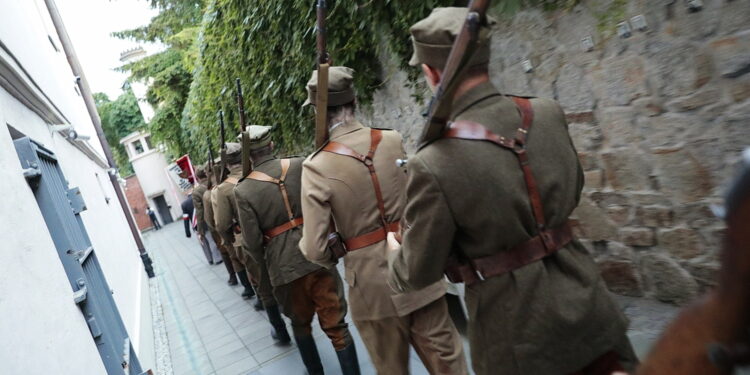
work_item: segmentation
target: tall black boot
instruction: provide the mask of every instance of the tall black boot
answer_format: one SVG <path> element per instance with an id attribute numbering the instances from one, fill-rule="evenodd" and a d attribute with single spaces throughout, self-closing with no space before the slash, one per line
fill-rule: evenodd
<path id="1" fill-rule="evenodd" d="M 255 293 L 252 288 L 252 286 L 249 280 L 248 279 L 247 274 L 245 270 L 241 270 L 243 271 L 237 272 L 237 276 L 240 281 L 241 285 L 245 288 L 242 294 L 242 298 L 245 299 L 250 299 L 253 295 L 254 297 Z"/>
<path id="2" fill-rule="evenodd" d="M 342 350 L 336 352 L 342 371 L 342 375 L 360 375 L 360 369 L 359 365 L 355 346 L 353 342 L 346 347 Z"/>
<path id="3" fill-rule="evenodd" d="M 305 336 L 295 336 L 295 340 L 297 344 L 302 360 L 306 368 L 308 375 L 323 375 L 324 373 L 323 367 L 321 361 L 314 339 L 310 334 Z"/>
<path id="4" fill-rule="evenodd" d="M 272 306 L 265 306 L 266 310 L 272 329 L 271 334 L 272 338 L 276 340 L 280 343 L 285 345 L 290 343 L 291 339 L 286 328 L 286 324 L 281 316 L 278 305 L 274 305 Z"/>
<path id="5" fill-rule="evenodd" d="M 255 310 L 256 311 L 260 311 L 264 310 L 264 306 L 261 298 L 260 297 L 259 293 L 256 292 L 257 297 L 255 302 L 253 306 Z M 253 289 L 256 289 L 258 287 L 253 287 Z"/>
<path id="6" fill-rule="evenodd" d="M 220 253 L 224 263 L 229 275 L 229 280 L 228 278 L 227 284 L 231 286 L 239 284 L 235 274 L 230 257 L 226 254 L 222 253 Z"/>

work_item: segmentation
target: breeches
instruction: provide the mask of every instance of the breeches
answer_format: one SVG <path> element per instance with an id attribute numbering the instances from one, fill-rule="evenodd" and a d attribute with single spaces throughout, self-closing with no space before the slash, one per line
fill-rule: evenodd
<path id="1" fill-rule="evenodd" d="M 347 308 L 342 281 L 337 271 L 333 270 L 320 269 L 295 280 L 290 283 L 275 287 L 274 291 L 285 315 L 291 319 L 294 335 L 300 337 L 312 335 L 311 325 L 314 316 L 317 312 L 319 322 L 322 329 L 330 339 L 335 350 L 343 350 L 352 340 L 345 319 Z"/>
<path id="2" fill-rule="evenodd" d="M 271 284 L 269 275 L 266 266 L 257 262 L 247 253 L 240 247 L 236 249 L 242 256 L 242 260 L 245 268 L 258 296 L 262 302 L 264 306 L 271 306 L 278 305 L 273 295 L 273 288 Z"/>
<path id="3" fill-rule="evenodd" d="M 228 256 L 231 262 L 233 268 L 235 272 L 239 272 L 243 271 L 245 267 L 240 261 L 238 257 L 235 249 L 231 244 L 227 244 L 225 240 L 220 236 L 219 232 L 215 231 L 211 231 L 211 234 L 215 241 L 218 247 L 221 254 L 229 255 Z"/>
<path id="4" fill-rule="evenodd" d="M 453 323 L 450 318 L 445 297 L 441 298 L 410 314 L 402 317 L 390 317 L 378 320 L 354 321 L 367 348 L 378 374 L 409 374 L 409 345 L 412 345 L 430 374 L 469 374 L 463 350 L 463 342 Z"/>

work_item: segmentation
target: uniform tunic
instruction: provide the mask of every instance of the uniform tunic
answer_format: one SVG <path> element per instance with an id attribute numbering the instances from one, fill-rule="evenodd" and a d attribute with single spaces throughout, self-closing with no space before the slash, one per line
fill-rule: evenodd
<path id="1" fill-rule="evenodd" d="M 204 203 L 203 196 L 208 189 L 206 184 L 202 182 L 194 187 L 193 191 L 191 195 L 195 211 L 196 219 L 196 223 L 198 234 L 205 235 L 206 228 L 205 216 Z"/>
<path id="2" fill-rule="evenodd" d="M 542 260 L 499 276 L 493 277 L 466 287 L 466 300 L 469 316 L 469 336 L 473 366 L 477 374 L 567 374 L 580 369 L 616 346 L 626 359 L 632 359 L 632 353 L 625 337 L 627 322 L 608 292 L 591 257 L 576 239 L 567 246 Z M 406 227 L 401 251 L 390 254 L 390 281 L 397 289 L 406 290 L 424 287 L 442 278 L 448 255 L 456 249 L 472 259 L 508 250 L 537 234 L 522 171 L 515 154 L 488 142 L 453 139 L 440 139 L 423 148 L 410 158 L 405 215 Z M 558 104 L 552 100 L 533 99 L 534 120 L 528 135 L 527 146 L 531 166 L 541 194 L 545 218 L 550 229 L 564 224 L 578 203 L 584 181 L 576 151 L 569 136 L 564 114 Z M 488 82 L 471 89 L 455 101 L 452 119 L 474 121 L 482 124 L 494 133 L 512 137 L 521 123 L 519 112 L 510 98 L 503 96 Z"/>
<path id="3" fill-rule="evenodd" d="M 211 232 L 222 254 L 227 254 L 231 262 L 234 272 L 243 272 L 245 268 L 244 264 L 238 258 L 232 242 L 227 242 L 217 229 L 214 212 L 214 202 L 217 192 L 217 188 L 215 187 L 204 192 L 204 207 L 206 224 Z"/>
<path id="4" fill-rule="evenodd" d="M 431 374 L 465 374 L 467 370 L 461 339 L 449 316 L 444 296 L 445 286 L 442 280 L 434 280 L 422 289 L 404 294 L 395 293 L 387 284 L 387 242 L 383 240 L 367 247 L 350 251 L 344 258 L 352 318 L 358 329 L 379 374 L 399 375 L 409 373 L 409 348 L 411 344 Z M 308 259 L 330 268 L 335 262 L 326 245 L 332 215 L 337 229 L 345 240 L 379 229 L 381 225 L 375 190 L 368 168 L 362 163 L 350 157 L 322 151 L 309 157 L 303 164 L 302 187 L 302 206 L 305 217 L 304 234 L 299 246 Z M 373 157 L 373 163 L 381 188 L 385 209 L 385 220 L 390 223 L 401 219 L 404 204 L 405 172 L 394 164 L 396 160 L 404 157 L 401 135 L 394 131 L 382 131 L 382 139 Z M 371 140 L 371 130 L 355 120 L 332 128 L 330 140 L 346 145 L 361 154 L 367 154 Z"/>
<path id="5" fill-rule="evenodd" d="M 266 264 L 275 297 L 282 306 L 284 314 L 291 318 L 295 336 L 310 336 L 312 320 L 316 313 L 322 329 L 331 339 L 337 351 L 343 349 L 352 341 L 344 318 L 348 308 L 344 297 L 344 289 L 337 269 L 327 270 L 307 260 L 301 252 L 298 244 L 302 234 L 302 227 L 293 228 L 271 239 L 268 243 L 264 243 L 263 232 L 288 222 L 289 218 L 279 186 L 273 183 L 254 180 L 246 177 L 235 187 L 235 197 L 237 202 L 242 233 L 247 249 L 256 262 Z M 285 186 L 292 212 L 295 218 L 301 217 L 301 186 L 302 158 L 292 158 L 285 180 Z M 281 162 L 270 155 L 265 159 L 254 161 L 254 170 L 278 179 L 281 174 Z"/>

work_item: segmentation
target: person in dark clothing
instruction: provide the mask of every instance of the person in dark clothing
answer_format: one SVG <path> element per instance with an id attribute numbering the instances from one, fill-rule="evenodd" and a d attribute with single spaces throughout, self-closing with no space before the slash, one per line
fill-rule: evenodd
<path id="1" fill-rule="evenodd" d="M 193 201 L 191 196 L 189 196 L 184 200 L 182 201 L 181 206 L 183 214 L 182 217 L 184 224 L 184 226 L 186 237 L 191 238 L 191 224 L 193 216 L 194 206 Z"/>
<path id="2" fill-rule="evenodd" d="M 156 216 L 156 213 L 149 207 L 151 206 L 147 206 L 147 210 L 146 211 L 148 215 L 152 222 L 154 229 L 157 230 L 161 229 L 161 226 Z"/>

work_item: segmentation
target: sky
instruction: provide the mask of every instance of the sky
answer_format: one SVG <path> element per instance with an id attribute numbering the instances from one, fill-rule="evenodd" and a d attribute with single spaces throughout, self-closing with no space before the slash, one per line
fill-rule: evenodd
<path id="1" fill-rule="evenodd" d="M 118 59 L 121 52 L 140 45 L 134 41 L 117 39 L 109 35 L 113 32 L 125 30 L 148 24 L 151 18 L 157 14 L 156 10 L 151 9 L 147 0 L 55 0 L 60 12 L 89 84 L 94 92 L 104 92 L 113 100 L 120 95 L 122 85 L 127 78 L 126 74 L 113 70 L 123 64 Z M 143 45 L 147 52 L 151 53 L 157 51 L 159 47 L 153 45 L 149 46 Z"/>

